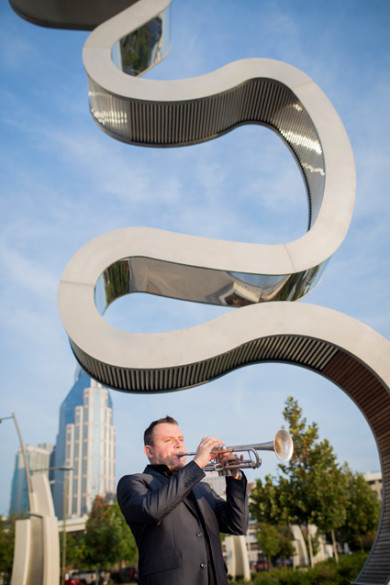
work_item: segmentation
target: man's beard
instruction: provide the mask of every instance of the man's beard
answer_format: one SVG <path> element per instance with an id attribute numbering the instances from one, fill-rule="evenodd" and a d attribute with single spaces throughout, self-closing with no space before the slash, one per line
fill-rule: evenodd
<path id="1" fill-rule="evenodd" d="M 180 461 L 176 461 L 178 462 L 173 463 L 170 465 L 168 465 L 169 470 L 173 473 L 176 473 L 181 470 L 184 466 L 182 462 Z"/>

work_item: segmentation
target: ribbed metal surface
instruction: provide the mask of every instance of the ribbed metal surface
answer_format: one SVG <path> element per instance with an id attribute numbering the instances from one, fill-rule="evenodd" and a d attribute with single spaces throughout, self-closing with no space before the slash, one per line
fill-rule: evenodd
<path id="1" fill-rule="evenodd" d="M 83 30 L 92 30 L 98 25 L 132 5 L 139 0 L 136 0 L 102 0 L 9 0 L 10 5 L 15 12 L 24 19 L 37 25 L 48 27 Z"/>
<path id="2" fill-rule="evenodd" d="M 380 585 L 387 584 L 390 577 L 390 445 L 390 396 L 388 390 L 375 375 L 355 359 L 342 351 L 338 351 L 333 358 L 321 372 L 345 391 L 357 403 L 369 422 L 376 439 L 382 459 L 383 501 L 381 522 L 377 534 L 376 544 L 365 566 L 361 572 L 358 579 L 354 583 L 359 584 Z"/>
<path id="3" fill-rule="evenodd" d="M 249 342 L 223 354 L 204 361 L 178 367 L 155 369 L 131 369 L 115 367 L 92 358 L 72 343 L 72 348 L 76 357 L 85 370 L 94 378 L 104 384 L 113 388 L 129 392 L 142 393 L 164 392 L 187 388 L 204 383 L 245 365 L 267 361 L 279 361 L 298 364 L 320 371 L 327 365 L 337 350 L 328 344 L 315 339 L 293 336 L 273 336 Z"/>
<path id="4" fill-rule="evenodd" d="M 315 192 L 318 206 L 323 194 L 325 178 L 325 168 L 322 148 L 319 137 L 312 121 L 306 110 L 291 90 L 276 80 L 266 78 L 249 80 L 240 85 L 220 94 L 183 102 L 145 102 L 115 96 L 101 88 L 89 77 L 89 90 L 91 112 L 95 119 L 105 132 L 122 141 L 133 144 L 159 146 L 172 146 L 196 144 L 217 137 L 244 123 L 259 123 L 276 131 L 289 146 L 295 156 L 304 176 L 310 200 Z"/>

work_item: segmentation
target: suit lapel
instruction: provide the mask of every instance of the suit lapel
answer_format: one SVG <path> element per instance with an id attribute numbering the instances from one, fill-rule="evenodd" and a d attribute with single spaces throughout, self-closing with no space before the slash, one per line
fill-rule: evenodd
<path id="1" fill-rule="evenodd" d="M 150 475 L 161 484 L 167 483 L 170 479 L 168 477 L 149 466 L 147 466 L 144 471 L 144 474 Z M 189 509 L 192 514 L 198 517 L 200 512 L 198 507 L 195 502 L 193 502 L 191 498 L 187 497 L 183 500 L 184 505 Z M 158 486 L 153 487 L 153 481 L 150 485 L 151 490 L 158 489 Z M 197 486 L 192 489 L 195 494 Z M 198 499 L 196 497 L 197 501 L 198 503 Z"/>
<path id="2" fill-rule="evenodd" d="M 190 511 L 194 516 L 199 517 L 199 513 L 204 518 L 202 507 L 199 503 L 201 499 L 201 495 L 198 489 L 197 490 L 198 486 L 194 486 L 192 490 L 195 497 L 196 503 L 189 497 L 184 498 L 183 503 Z M 167 477 L 163 474 L 158 471 L 147 465 L 144 471 L 145 474 L 150 475 L 161 484 L 167 483 L 169 481 L 169 477 Z M 153 490 L 158 489 L 158 485 L 154 484 L 154 482 L 151 482 L 150 487 Z"/>
<path id="3" fill-rule="evenodd" d="M 196 485 L 192 490 L 196 501 L 197 513 L 201 515 L 204 521 L 206 521 L 207 512 L 203 504 L 202 490 L 200 489 L 198 485 Z"/>
<path id="4" fill-rule="evenodd" d="M 184 500 L 184 503 L 197 518 L 198 518 L 200 513 L 198 508 L 197 503 L 190 493 Z"/>

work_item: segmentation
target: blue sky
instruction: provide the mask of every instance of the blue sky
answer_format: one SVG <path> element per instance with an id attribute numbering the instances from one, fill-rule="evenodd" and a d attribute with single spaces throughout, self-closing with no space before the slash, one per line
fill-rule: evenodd
<path id="1" fill-rule="evenodd" d="M 2 1 L 0 8 L 0 153 L 1 393 L 0 417 L 16 413 L 25 443 L 56 442 L 59 406 L 72 385 L 76 365 L 57 311 L 57 290 L 62 271 L 73 254 L 89 240 L 109 230 L 130 226 L 148 226 L 201 236 L 269 244 L 287 242 L 304 234 L 307 222 L 306 194 L 297 166 L 277 136 L 261 126 L 244 126 L 217 140 L 191 147 L 164 150 L 129 146 L 108 137 L 94 124 L 88 109 L 87 83 L 80 52 L 89 33 L 46 29 L 24 22 Z M 390 5 L 387 0 L 311 2 L 307 0 L 246 0 L 240 3 L 232 0 L 172 0 L 172 49 L 167 59 L 147 75 L 156 78 L 173 79 L 206 73 L 237 59 L 256 57 L 279 59 L 301 69 L 319 85 L 339 113 L 351 141 L 357 170 L 357 198 L 352 222 L 345 241 L 330 262 L 319 285 L 304 301 L 345 312 L 390 339 L 389 272 L 390 96 Z M 321 438 L 328 437 L 340 460 L 360 472 L 380 470 L 374 438 L 361 412 L 340 389 L 309 371 L 288 365 L 263 364 L 246 367 L 199 388 L 156 396 L 128 395 L 112 391 L 117 439 L 117 476 L 141 470 L 146 462 L 142 449 L 142 432 L 152 419 L 169 413 L 179 420 L 189 449 L 194 449 L 203 435 L 212 434 L 231 444 L 269 441 L 283 422 L 282 412 L 287 396 L 296 397 L 308 422 L 318 422 Z M 115 326 L 134 331 L 157 331 L 186 327 L 218 316 L 222 309 L 135 294 L 117 301 L 107 312 L 106 319 Z M 17 437 L 11 420 L 0 425 L 0 514 L 7 514 Z M 266 452 L 261 469 L 250 473 L 251 478 L 276 472 L 276 459 Z"/>

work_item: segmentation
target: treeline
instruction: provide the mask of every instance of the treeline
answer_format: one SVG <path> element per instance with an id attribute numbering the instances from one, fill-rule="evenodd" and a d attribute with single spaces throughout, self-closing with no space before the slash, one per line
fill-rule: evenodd
<path id="1" fill-rule="evenodd" d="M 134 538 L 123 517 L 116 500 L 110 501 L 98 495 L 94 500 L 86 525 L 84 533 L 68 533 L 66 541 L 66 567 L 110 569 L 119 563 L 125 563 L 129 565 L 134 565 L 137 558 L 137 549 Z"/>
<path id="2" fill-rule="evenodd" d="M 66 567 L 109 569 L 118 564 L 123 563 L 130 565 L 135 564 L 137 557 L 137 550 L 134 538 L 125 521 L 119 509 L 117 502 L 97 496 L 94 500 L 86 525 L 85 532 L 66 533 Z M 0 517 L 0 574 L 11 575 L 13 560 L 15 533 L 15 517 L 6 521 Z M 62 546 L 62 535 L 59 535 L 61 548 Z"/>
<path id="3" fill-rule="evenodd" d="M 264 554 L 271 560 L 287 558 L 292 555 L 290 527 L 295 524 L 301 527 L 308 548 L 311 567 L 319 543 L 312 537 L 309 525 L 316 526 L 318 530 L 333 546 L 336 562 L 339 562 L 336 543 L 347 543 L 350 550 L 355 551 L 370 549 L 375 536 L 380 516 L 380 503 L 374 491 L 369 487 L 362 474 L 352 472 L 347 464 L 340 465 L 332 446 L 327 439 L 320 440 L 318 427 L 316 423 L 308 425 L 296 400 L 290 397 L 286 400 L 283 414 L 294 442 L 294 455 L 288 463 L 279 464 L 277 476 L 267 475 L 264 480 L 257 480 L 251 498 L 250 510 L 253 518 L 257 520 L 257 537 Z"/>

